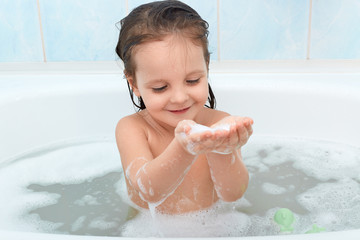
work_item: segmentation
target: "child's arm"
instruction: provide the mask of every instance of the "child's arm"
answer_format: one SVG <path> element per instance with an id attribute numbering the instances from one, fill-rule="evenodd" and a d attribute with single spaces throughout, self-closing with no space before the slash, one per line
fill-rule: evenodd
<path id="1" fill-rule="evenodd" d="M 116 137 L 119 150 L 125 175 L 129 183 L 139 194 L 144 201 L 152 203 L 160 203 L 168 197 L 179 185 L 190 168 L 196 157 L 185 150 L 175 137 L 170 143 L 163 153 L 154 158 L 149 145 L 145 130 L 141 127 L 144 125 L 136 121 L 136 119 L 127 117 L 119 121 L 116 131 Z M 182 132 L 178 128 L 177 132 Z"/>
<path id="2" fill-rule="evenodd" d="M 227 116 L 209 128 L 203 127 L 198 131 L 188 131 L 189 134 L 183 135 L 184 143 L 182 144 L 185 149 L 194 154 L 206 153 L 214 185 L 219 197 L 225 201 L 234 201 L 241 197 L 247 188 L 248 182 L 248 173 L 245 166 L 242 161 L 240 148 L 245 144 L 252 133 L 252 119 L 232 116 Z"/>
<path id="3" fill-rule="evenodd" d="M 208 153 L 207 156 L 208 161 L 211 171 L 211 175 L 217 195 L 224 201 L 230 202 L 235 201 L 243 196 L 247 188 L 249 180 L 248 172 L 242 160 L 240 149 L 235 149 L 232 153 L 223 155 L 216 153 Z"/>
<path id="4" fill-rule="evenodd" d="M 252 119 L 247 118 L 235 117 L 230 116 L 225 118 L 217 123 L 213 127 L 218 125 L 229 124 L 230 126 L 230 130 L 226 131 L 222 146 L 217 150 L 222 153 L 210 152 L 206 154 L 210 168 L 216 192 L 221 199 L 225 201 L 234 201 L 242 197 L 247 188 L 249 179 L 248 172 L 242 160 L 241 151 L 241 147 L 245 144 L 252 133 Z"/>

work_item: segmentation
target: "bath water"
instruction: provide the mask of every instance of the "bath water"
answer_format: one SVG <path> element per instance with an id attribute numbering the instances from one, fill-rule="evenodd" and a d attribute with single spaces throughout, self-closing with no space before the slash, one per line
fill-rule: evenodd
<path id="1" fill-rule="evenodd" d="M 0 229 L 10 230 L 82 235 L 146 237 L 152 236 L 199 237 L 270 235 L 280 234 L 280 228 L 273 220 L 274 213 L 281 208 L 289 208 L 295 215 L 294 234 L 303 233 L 311 229 L 313 224 L 331 231 L 360 228 L 360 148 L 334 143 L 304 139 L 255 136 L 242 149 L 244 161 L 248 168 L 250 175 L 249 187 L 243 198 L 233 203 L 219 202 L 209 209 L 199 212 L 177 216 L 158 215 L 153 220 L 148 211 L 136 209 L 128 200 L 119 155 L 114 141 L 82 141 L 62 143 L 34 151 L 12 161 L 0 164 L 0 185 L 1 199 Z"/>

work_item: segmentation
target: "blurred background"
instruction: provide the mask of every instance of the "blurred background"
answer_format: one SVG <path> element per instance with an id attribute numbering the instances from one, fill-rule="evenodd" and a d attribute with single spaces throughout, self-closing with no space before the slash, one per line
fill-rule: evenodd
<path id="1" fill-rule="evenodd" d="M 212 61 L 244 60 L 329 59 L 360 59 L 360 0 L 183 0 L 196 10 L 210 25 L 210 47 Z M 51 62 L 84 61 L 113 61 L 118 59 L 114 51 L 119 31 L 117 23 L 130 11 L 136 6 L 151 1 L 137 0 L 0 0 L 0 62 Z"/>

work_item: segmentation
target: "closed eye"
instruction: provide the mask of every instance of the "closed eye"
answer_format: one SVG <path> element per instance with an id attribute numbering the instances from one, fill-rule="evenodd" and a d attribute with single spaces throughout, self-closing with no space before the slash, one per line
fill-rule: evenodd
<path id="1" fill-rule="evenodd" d="M 186 80 L 187 83 L 191 85 L 196 84 L 199 82 L 200 78 L 199 79 L 191 80 Z"/>
<path id="2" fill-rule="evenodd" d="M 163 85 L 165 86 L 154 88 L 151 89 L 155 92 L 160 92 L 164 91 L 167 87 L 167 85 Z"/>

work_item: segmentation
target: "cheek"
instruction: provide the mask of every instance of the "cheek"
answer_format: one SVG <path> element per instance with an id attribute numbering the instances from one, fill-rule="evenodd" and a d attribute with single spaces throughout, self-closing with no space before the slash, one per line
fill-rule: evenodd
<path id="1" fill-rule="evenodd" d="M 208 84 L 207 82 L 202 84 L 201 84 L 194 94 L 195 97 L 198 101 L 203 103 L 204 105 L 206 102 L 209 94 L 208 89 Z"/>
<path id="2" fill-rule="evenodd" d="M 162 108 L 164 104 L 164 97 L 160 97 L 160 95 L 152 94 L 144 94 L 143 93 L 142 98 L 145 104 L 147 109 L 150 110 L 154 109 L 154 110 Z"/>

